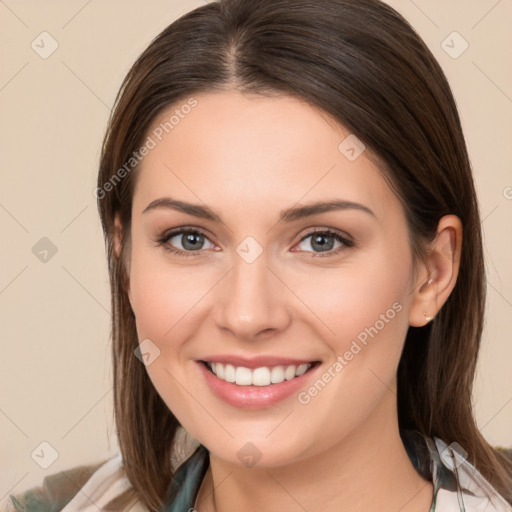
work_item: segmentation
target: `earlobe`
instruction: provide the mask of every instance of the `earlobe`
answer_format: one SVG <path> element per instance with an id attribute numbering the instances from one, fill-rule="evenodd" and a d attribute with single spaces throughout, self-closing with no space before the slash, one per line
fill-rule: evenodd
<path id="1" fill-rule="evenodd" d="M 409 316 L 409 325 L 417 327 L 424 326 L 433 320 L 448 298 L 455 286 L 459 270 L 462 242 L 462 223 L 456 215 L 446 215 L 439 221 L 436 238 L 428 249 L 427 257 L 422 269 L 418 274 Z"/>
<path id="2" fill-rule="evenodd" d="M 114 223 L 113 246 L 116 258 L 120 259 L 122 251 L 122 226 L 119 213 L 118 212 L 115 214 Z"/>

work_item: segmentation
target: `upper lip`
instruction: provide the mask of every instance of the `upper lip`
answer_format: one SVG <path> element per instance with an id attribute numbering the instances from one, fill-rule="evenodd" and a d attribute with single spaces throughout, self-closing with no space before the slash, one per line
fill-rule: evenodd
<path id="1" fill-rule="evenodd" d="M 299 359 L 268 355 L 263 355 L 251 357 L 228 355 L 216 355 L 214 356 L 207 356 L 198 360 L 205 362 L 219 363 L 226 364 L 230 364 L 236 367 L 245 367 L 251 369 L 255 369 L 260 367 L 285 366 L 306 364 L 318 361 L 313 359 Z"/>

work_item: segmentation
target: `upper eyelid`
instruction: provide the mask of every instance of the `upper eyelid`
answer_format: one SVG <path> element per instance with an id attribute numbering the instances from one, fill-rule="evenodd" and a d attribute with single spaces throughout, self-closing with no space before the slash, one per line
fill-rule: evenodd
<path id="1" fill-rule="evenodd" d="M 307 228 L 307 231 L 301 236 L 300 240 L 313 235 L 317 233 L 329 233 L 333 236 L 337 236 L 348 241 L 353 241 L 353 237 L 347 233 L 341 230 L 333 228 Z"/>

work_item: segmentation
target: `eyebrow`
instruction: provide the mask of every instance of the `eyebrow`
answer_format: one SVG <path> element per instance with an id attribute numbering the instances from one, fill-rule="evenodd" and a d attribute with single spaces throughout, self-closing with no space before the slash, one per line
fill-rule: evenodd
<path id="1" fill-rule="evenodd" d="M 293 207 L 280 211 L 279 222 L 292 222 L 318 214 L 339 210 L 356 210 L 364 212 L 376 218 L 375 213 L 369 208 L 359 203 L 343 200 L 331 200 L 311 203 L 303 206 Z M 153 201 L 143 210 L 143 214 L 152 210 L 160 208 L 170 209 L 215 222 L 222 222 L 220 216 L 213 212 L 209 207 L 177 200 L 169 197 L 163 197 Z"/>

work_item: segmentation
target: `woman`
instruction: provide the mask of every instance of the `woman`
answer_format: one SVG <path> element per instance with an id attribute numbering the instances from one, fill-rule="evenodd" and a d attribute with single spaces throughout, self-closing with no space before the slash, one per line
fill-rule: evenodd
<path id="1" fill-rule="evenodd" d="M 222 0 L 198 8 L 173 23 L 155 39 L 132 67 L 119 93 L 104 142 L 96 193 L 107 244 L 112 293 L 115 412 L 121 453 L 117 458 L 77 471 L 72 490 L 60 493 L 51 510 L 162 510 L 183 511 L 366 510 L 395 511 L 512 510 L 511 452 L 490 447 L 477 429 L 471 406 L 471 393 L 484 313 L 484 272 L 479 215 L 469 160 L 454 100 L 442 70 L 420 38 L 397 12 L 376 0 Z M 184 462 L 178 458 L 182 428 L 198 442 Z M 52 500 L 33 493 L 13 500 L 19 510 L 34 510 L 38 501 Z M 54 481 L 55 490 L 67 487 Z"/>

